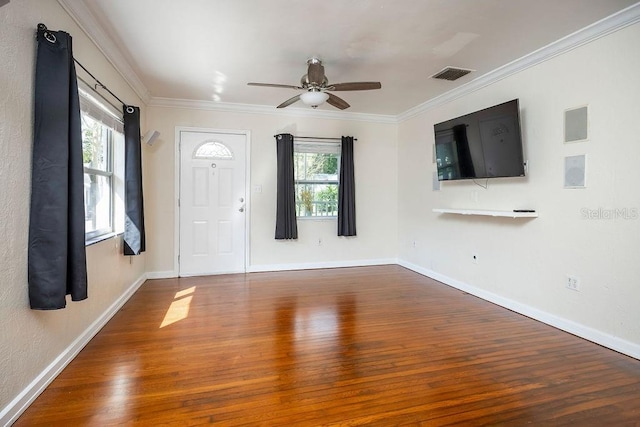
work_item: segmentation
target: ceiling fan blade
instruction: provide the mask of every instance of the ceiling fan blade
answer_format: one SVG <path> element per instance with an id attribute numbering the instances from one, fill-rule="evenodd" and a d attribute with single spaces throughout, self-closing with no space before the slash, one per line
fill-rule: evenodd
<path id="1" fill-rule="evenodd" d="M 260 83 L 251 82 L 246 84 L 250 86 L 272 87 L 280 88 L 297 89 L 303 89 L 302 87 L 298 86 L 290 85 L 278 84 Z"/>
<path id="2" fill-rule="evenodd" d="M 310 84 L 322 85 L 325 77 L 324 70 L 324 66 L 319 62 L 310 62 L 309 64 L 308 71 L 307 75 L 309 83 Z"/>
<path id="3" fill-rule="evenodd" d="M 276 107 L 277 108 L 284 108 L 300 100 L 300 95 L 297 95 L 287 100 Z"/>
<path id="4" fill-rule="evenodd" d="M 343 110 L 350 107 L 350 106 L 347 102 L 340 98 L 339 97 L 327 92 L 326 92 L 329 96 L 327 103 L 333 106 L 342 110 Z"/>
<path id="5" fill-rule="evenodd" d="M 345 91 L 368 90 L 381 89 L 381 82 L 349 82 L 347 83 L 340 83 L 332 84 L 327 87 L 327 90 L 338 91 Z"/>

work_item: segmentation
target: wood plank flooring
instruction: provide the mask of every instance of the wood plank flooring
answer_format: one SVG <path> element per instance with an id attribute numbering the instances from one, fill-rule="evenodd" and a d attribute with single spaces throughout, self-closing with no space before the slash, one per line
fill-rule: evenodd
<path id="1" fill-rule="evenodd" d="M 613 426 L 640 425 L 640 362 L 494 305 L 397 266 L 370 267 L 206 277 L 148 281 L 18 420 L 15 426 L 56 425 L 224 425 L 309 426 L 402 425 L 436 426 L 451 425 L 580 425 Z"/>

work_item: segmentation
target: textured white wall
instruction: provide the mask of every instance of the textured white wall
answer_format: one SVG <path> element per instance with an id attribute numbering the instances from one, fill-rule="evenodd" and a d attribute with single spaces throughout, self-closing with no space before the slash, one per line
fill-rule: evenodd
<path id="1" fill-rule="evenodd" d="M 396 162 L 397 150 L 397 125 L 355 121 L 306 118 L 273 115 L 220 112 L 158 107 L 149 107 L 147 116 L 150 128 L 159 129 L 161 136 L 152 147 L 145 147 L 146 158 L 148 162 L 145 166 L 147 182 L 152 182 L 145 193 L 148 218 L 149 248 L 146 269 L 150 272 L 168 272 L 173 270 L 175 244 L 174 239 L 175 197 L 174 187 L 175 143 L 175 127 L 180 126 L 243 130 L 251 131 L 251 186 L 262 185 L 262 193 L 251 192 L 250 233 L 251 244 L 250 267 L 255 268 L 278 265 L 306 264 L 387 259 L 395 259 L 397 232 L 396 196 L 397 180 Z M 276 201 L 276 151 L 274 135 L 281 132 L 287 132 L 297 135 L 329 137 L 351 135 L 358 139 L 354 148 L 356 183 L 357 238 L 338 238 L 336 220 L 298 220 L 299 241 L 278 241 L 274 240 Z M 317 245 L 318 238 L 322 238 L 322 246 Z"/>
<path id="2" fill-rule="evenodd" d="M 119 239 L 113 239 L 88 247 L 89 299 L 82 302 L 69 302 L 67 309 L 51 311 L 29 310 L 27 292 L 27 247 L 31 168 L 33 86 L 35 58 L 35 28 L 40 21 L 53 30 L 63 29 L 73 35 L 75 56 L 120 97 L 132 103 L 140 103 L 132 91 L 82 32 L 54 0 L 20 0 L 11 2 L 0 9 L 0 234 L 2 240 L 0 254 L 0 412 L 85 330 L 144 273 L 144 257 L 137 258 L 130 264 L 129 259 L 121 255 Z"/>
<path id="3" fill-rule="evenodd" d="M 640 209 L 640 194 L 636 188 L 640 178 L 640 80 L 637 73 L 640 68 L 640 25 L 636 24 L 507 78 L 499 82 L 401 123 L 399 129 L 399 259 L 479 289 L 621 340 L 640 346 L 640 288 L 637 281 L 640 276 L 640 219 L 588 220 L 583 218 L 582 209 Z M 489 180 L 487 191 L 469 182 L 444 183 L 440 192 L 431 191 L 431 177 L 437 166 L 432 162 L 433 124 L 508 100 L 520 98 L 525 156 L 530 162 L 528 177 Z M 563 114 L 565 109 L 589 104 L 589 142 L 563 144 Z M 532 220 L 453 216 L 433 214 L 432 208 L 462 208 L 504 210 L 533 207 L 541 217 Z M 587 154 L 587 189 L 563 189 L 564 156 Z M 575 292 L 564 288 L 567 273 L 581 278 L 581 292 Z M 479 263 L 472 263 L 472 253 L 478 253 Z"/>

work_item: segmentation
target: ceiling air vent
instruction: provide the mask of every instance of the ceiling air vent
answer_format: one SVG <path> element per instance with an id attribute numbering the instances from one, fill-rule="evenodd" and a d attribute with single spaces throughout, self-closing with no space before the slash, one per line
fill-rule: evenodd
<path id="1" fill-rule="evenodd" d="M 436 79 L 441 79 L 445 80 L 454 81 L 476 70 L 457 68 L 451 67 L 447 67 L 430 77 Z"/>

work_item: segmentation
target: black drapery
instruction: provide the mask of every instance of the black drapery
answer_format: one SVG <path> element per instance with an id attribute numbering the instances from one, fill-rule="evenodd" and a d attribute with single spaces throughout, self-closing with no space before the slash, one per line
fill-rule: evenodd
<path id="1" fill-rule="evenodd" d="M 338 196 L 338 236 L 356 236 L 356 224 L 355 193 L 354 164 L 353 145 L 354 141 L 353 137 L 347 137 L 343 136 L 341 147 L 340 174 Z"/>
<path id="2" fill-rule="evenodd" d="M 34 133 L 32 160 L 32 181 L 28 252 L 28 271 L 29 299 L 31 308 L 45 310 L 65 308 L 67 294 L 74 301 L 87 299 L 87 281 L 85 241 L 84 179 L 81 123 L 76 74 L 73 61 L 72 38 L 68 33 L 61 31 L 50 31 L 40 23 L 37 33 L 37 50 L 35 78 Z"/>
<path id="3" fill-rule="evenodd" d="M 276 224 L 275 239 L 298 239 L 295 205 L 294 158 L 294 152 L 293 135 L 289 134 L 280 134 L 276 135 L 277 153 L 277 195 L 276 218 Z"/>
<path id="4" fill-rule="evenodd" d="M 124 106 L 123 111 L 125 142 L 125 212 L 124 249 L 124 255 L 138 255 L 146 249 L 145 237 L 143 196 L 141 158 L 140 121 L 140 111 L 138 107 Z"/>

